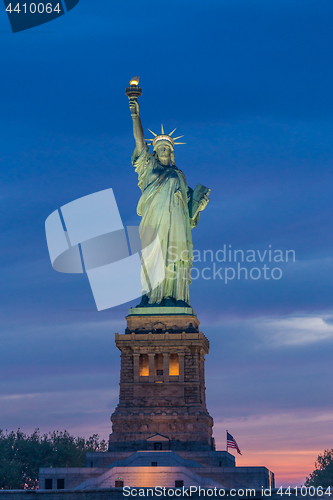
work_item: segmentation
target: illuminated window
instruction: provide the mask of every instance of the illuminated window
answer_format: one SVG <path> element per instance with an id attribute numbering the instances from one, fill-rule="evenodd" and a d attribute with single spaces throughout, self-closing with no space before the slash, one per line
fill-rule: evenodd
<path id="1" fill-rule="evenodd" d="M 149 376 L 149 359 L 147 354 L 140 354 L 139 363 L 139 372 L 140 376 Z"/>
<path id="2" fill-rule="evenodd" d="M 163 367 L 164 361 L 163 354 L 159 353 L 157 354 L 155 354 L 154 361 L 154 368 L 155 376 L 159 376 L 163 375 L 163 371 L 164 365 Z"/>
<path id="3" fill-rule="evenodd" d="M 169 375 L 172 376 L 179 376 L 179 358 L 177 353 L 171 353 L 169 357 Z"/>

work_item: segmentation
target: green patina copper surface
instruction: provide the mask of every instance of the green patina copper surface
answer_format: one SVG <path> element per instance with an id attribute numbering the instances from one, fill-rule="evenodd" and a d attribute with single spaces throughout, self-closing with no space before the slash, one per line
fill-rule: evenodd
<path id="1" fill-rule="evenodd" d="M 165 271 L 165 279 L 156 287 L 148 292 L 144 289 L 141 304 L 137 307 L 154 310 L 158 305 L 165 310 L 170 307 L 170 314 L 180 313 L 181 308 L 183 314 L 189 314 L 184 310 L 190 307 L 189 285 L 193 256 L 193 248 L 191 230 L 198 225 L 201 211 L 206 207 L 210 190 L 199 184 L 194 191 L 188 186 L 184 173 L 175 165 L 174 148 L 176 138 L 164 133 L 163 126 L 161 135 L 154 134 L 154 152 L 150 152 L 145 140 L 140 117 L 140 109 L 137 99 L 130 98 L 129 102 L 133 123 L 133 129 L 136 145 L 132 158 L 132 162 L 139 179 L 138 185 L 142 192 L 136 212 L 142 217 L 140 225 L 140 235 L 142 240 L 147 227 L 155 232 L 158 236 L 162 251 Z M 154 266 L 154 254 L 149 262 L 145 261 L 145 266 Z"/>
<path id="2" fill-rule="evenodd" d="M 150 316 L 177 315 L 185 315 L 196 316 L 196 313 L 192 307 L 161 307 L 157 306 L 153 307 L 137 307 L 129 309 L 129 316 L 144 316 L 148 315 Z"/>

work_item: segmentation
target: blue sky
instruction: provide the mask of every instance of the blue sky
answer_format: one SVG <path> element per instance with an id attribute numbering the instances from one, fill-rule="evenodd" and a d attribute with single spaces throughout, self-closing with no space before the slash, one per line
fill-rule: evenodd
<path id="1" fill-rule="evenodd" d="M 201 276 L 191 284 L 191 300 L 212 347 L 206 363 L 207 404 L 215 422 L 215 436 L 219 450 L 224 448 L 226 428 L 235 436 L 244 456 L 236 458 L 239 465 L 265 465 L 275 472 L 278 484 L 301 484 L 313 468 L 317 453 L 332 446 L 332 349 L 333 345 L 332 172 L 332 3 L 328 1 L 183 0 L 166 4 L 147 0 L 119 2 L 81 0 L 71 12 L 42 26 L 13 35 L 4 8 L 0 12 L 2 86 L 0 155 L 1 165 L 1 277 L 0 428 L 44 431 L 65 429 L 87 437 L 96 431 L 106 439 L 110 431 L 109 417 L 118 401 L 119 355 L 114 344 L 114 332 L 124 332 L 128 304 L 97 313 L 86 276 L 57 274 L 50 265 L 43 224 L 50 213 L 62 205 L 83 196 L 112 187 L 125 225 L 137 224 L 136 206 L 140 193 L 130 159 L 134 144 L 125 88 L 133 75 L 140 75 L 143 94 L 140 99 L 143 127 L 158 130 L 162 122 L 169 133 L 176 126 L 188 145 L 176 148 L 176 164 L 184 171 L 191 188 L 199 182 L 211 188 L 211 200 L 193 234 L 195 249 L 216 251 L 231 244 L 233 249 L 264 251 L 268 249 L 295 250 L 296 261 L 277 263 L 283 274 L 280 280 L 204 280 Z M 195 264 L 200 271 L 206 263 Z"/>

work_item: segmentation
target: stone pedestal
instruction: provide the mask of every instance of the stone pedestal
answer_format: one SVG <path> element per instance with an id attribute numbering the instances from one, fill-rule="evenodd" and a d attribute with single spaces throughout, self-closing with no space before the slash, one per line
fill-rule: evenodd
<path id="1" fill-rule="evenodd" d="M 163 310 L 147 316 L 141 308 L 128 316 L 126 333 L 115 336 L 116 345 L 121 352 L 121 368 L 119 404 L 111 417 L 112 427 L 109 444 L 109 451 L 126 450 L 195 450 L 208 451 L 214 449 L 212 434 L 213 420 L 207 411 L 205 399 L 204 358 L 209 350 L 209 342 L 202 332 L 199 332 L 199 322 L 192 309 L 188 307 L 190 314 L 163 314 L 165 308 L 157 308 Z"/>
<path id="2" fill-rule="evenodd" d="M 116 334 L 116 344 L 121 352 L 121 367 L 119 404 L 111 417 L 112 425 L 108 452 L 88 452 L 86 458 L 86 467 L 81 469 L 51 468 L 40 468 L 39 486 L 42 491 L 50 480 L 54 488 L 59 481 L 69 490 L 82 490 L 84 494 L 91 488 L 97 488 L 91 498 L 99 499 L 102 490 L 123 486 L 150 488 L 158 485 L 169 488 L 191 487 L 210 488 L 274 488 L 274 474 L 264 467 L 236 467 L 234 456 L 226 451 L 216 451 L 212 435 L 213 421 L 206 408 L 205 397 L 204 359 L 209 349 L 209 342 L 203 333 L 199 331 L 199 322 L 192 308 L 174 308 L 148 308 L 149 315 L 144 307 L 130 310 L 125 334 Z M 227 489 L 225 496 L 231 496 Z"/>

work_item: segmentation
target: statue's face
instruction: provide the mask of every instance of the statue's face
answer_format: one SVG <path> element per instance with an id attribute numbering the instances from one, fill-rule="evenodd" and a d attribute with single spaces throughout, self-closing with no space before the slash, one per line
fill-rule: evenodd
<path id="1" fill-rule="evenodd" d="M 159 160 L 163 165 L 170 165 L 171 159 L 171 147 L 166 142 L 162 141 L 160 141 L 160 142 L 155 149 Z"/>

